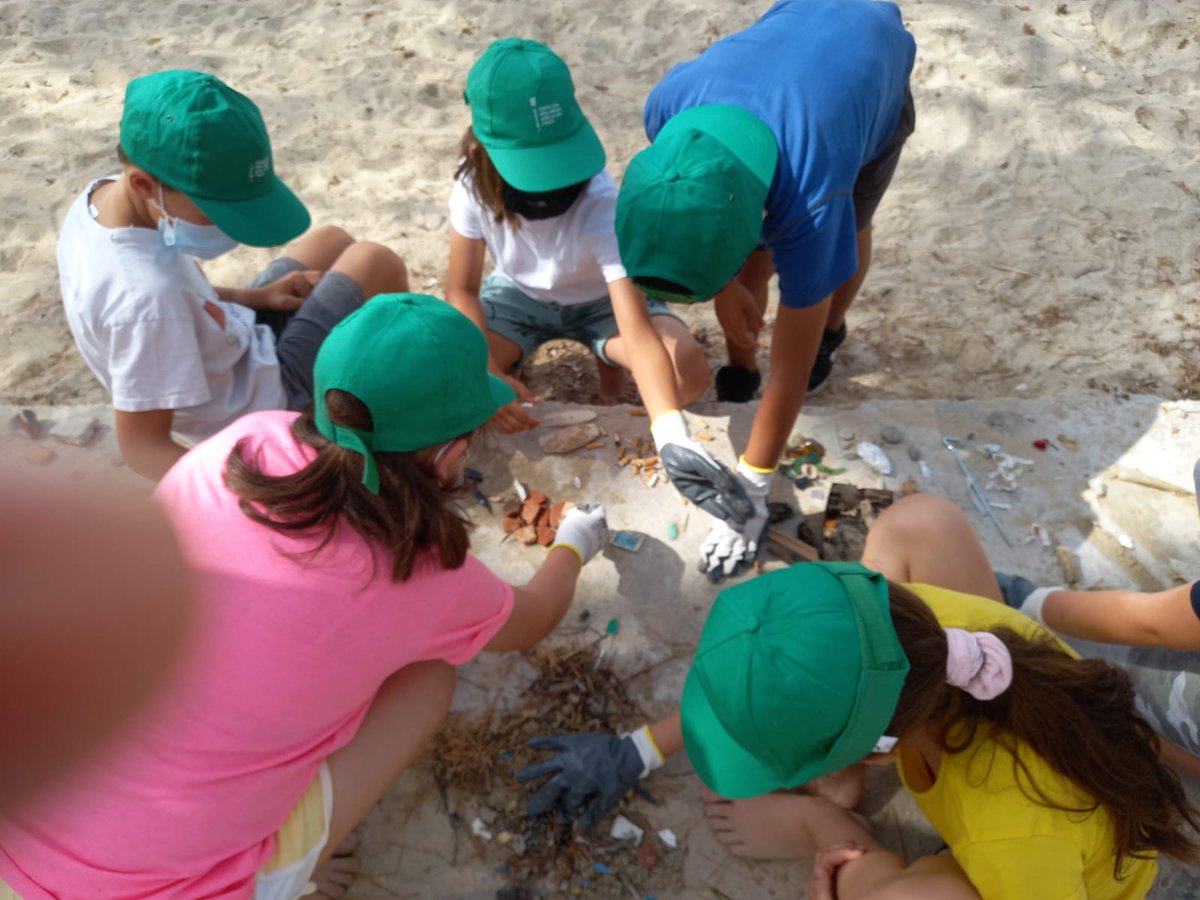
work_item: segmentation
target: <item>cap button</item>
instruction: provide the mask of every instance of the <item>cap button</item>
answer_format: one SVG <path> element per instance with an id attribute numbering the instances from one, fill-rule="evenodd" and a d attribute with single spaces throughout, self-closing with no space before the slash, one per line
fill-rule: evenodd
<path id="1" fill-rule="evenodd" d="M 757 632 L 761 625 L 761 623 L 758 617 L 751 615 L 746 619 L 746 630 L 751 633 Z"/>

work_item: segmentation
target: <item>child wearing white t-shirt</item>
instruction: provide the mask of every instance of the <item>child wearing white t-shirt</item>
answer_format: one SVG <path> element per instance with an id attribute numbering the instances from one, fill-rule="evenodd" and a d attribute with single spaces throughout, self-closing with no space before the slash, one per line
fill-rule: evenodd
<path id="1" fill-rule="evenodd" d="M 492 371 L 510 381 L 518 399 L 499 410 L 493 422 L 500 431 L 519 431 L 540 424 L 520 403 L 538 399 L 511 374 L 525 357 L 548 339 L 569 338 L 585 343 L 598 359 L 601 403 L 637 399 L 624 371 L 631 370 L 644 400 L 650 392 L 663 396 L 670 407 L 679 407 L 700 397 L 711 377 L 704 355 L 685 325 L 660 301 L 647 299 L 630 281 L 620 260 L 614 228 L 617 187 L 604 168 L 604 148 L 576 102 L 567 65 L 543 44 L 510 37 L 492 44 L 471 70 L 466 97 L 472 111 L 472 125 L 463 137 L 460 162 L 450 197 L 451 244 L 446 299 L 473 320 L 488 337 Z M 493 259 L 494 271 L 483 279 L 485 254 Z"/>
<path id="2" fill-rule="evenodd" d="M 118 442 L 130 468 L 158 480 L 187 449 L 172 437 L 174 432 L 196 440 L 210 436 L 246 413 L 274 409 L 303 409 L 312 403 L 312 364 L 320 344 L 333 326 L 374 294 L 408 288 L 404 262 L 388 248 L 354 240 L 338 227 L 311 229 L 245 288 L 213 287 L 196 260 L 213 259 L 240 245 L 277 246 L 298 237 L 311 223 L 307 210 L 274 173 L 269 138 L 256 105 L 209 74 L 175 69 L 134 79 L 127 87 L 118 154 L 122 173 L 93 181 L 70 207 L 58 241 L 58 265 L 65 313 L 79 351 L 112 398 Z"/>

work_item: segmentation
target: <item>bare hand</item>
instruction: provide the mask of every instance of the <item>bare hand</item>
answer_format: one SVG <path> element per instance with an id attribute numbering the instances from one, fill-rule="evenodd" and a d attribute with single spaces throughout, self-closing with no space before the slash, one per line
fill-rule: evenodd
<path id="1" fill-rule="evenodd" d="M 310 294 L 322 277 L 322 272 L 315 270 L 301 270 L 291 272 L 261 288 L 260 308 L 265 310 L 290 312 L 297 309 Z"/>
<path id="2" fill-rule="evenodd" d="M 823 848 L 817 852 L 814 859 L 812 880 L 809 893 L 810 900 L 836 900 L 835 885 L 835 876 L 838 868 L 848 862 L 862 857 L 868 851 L 854 842 L 841 842 Z"/>
<path id="3" fill-rule="evenodd" d="M 517 396 L 516 400 L 500 408 L 490 420 L 493 427 L 501 433 L 512 433 L 534 429 L 542 423 L 521 404 L 526 403 L 536 404 L 542 402 L 542 398 L 532 393 L 529 388 L 517 379 L 507 375 L 499 375 L 513 388 Z"/>
<path id="4" fill-rule="evenodd" d="M 764 325 L 764 321 L 750 292 L 734 279 L 714 298 L 715 313 L 727 339 L 733 346 L 748 350 L 757 349 L 758 336 Z"/>

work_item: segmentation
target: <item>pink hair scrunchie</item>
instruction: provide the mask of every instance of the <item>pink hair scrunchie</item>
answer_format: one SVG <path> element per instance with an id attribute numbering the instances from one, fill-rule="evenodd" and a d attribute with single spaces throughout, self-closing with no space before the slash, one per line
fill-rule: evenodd
<path id="1" fill-rule="evenodd" d="M 946 676 L 947 683 L 963 690 L 978 700 L 986 701 L 994 698 L 1008 689 L 1012 680 L 1012 660 L 1008 647 L 996 636 L 988 632 L 971 632 L 956 628 L 946 628 L 945 632 L 948 646 Z"/>

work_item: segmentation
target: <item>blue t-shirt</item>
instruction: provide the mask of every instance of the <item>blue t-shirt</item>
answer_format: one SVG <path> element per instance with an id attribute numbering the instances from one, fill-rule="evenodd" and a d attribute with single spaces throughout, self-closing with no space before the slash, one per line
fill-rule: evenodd
<path id="1" fill-rule="evenodd" d="M 915 42 L 903 25 L 897 6 L 874 0 L 780 0 L 753 26 L 715 43 L 697 58 L 674 66 L 650 93 L 643 113 L 646 131 L 651 140 L 671 117 L 691 107 L 709 104 L 735 105 L 757 115 L 773 130 L 781 153 L 765 207 L 763 242 L 770 248 L 780 279 L 781 303 L 799 309 L 817 304 L 857 270 L 856 225 L 851 193 L 859 170 L 886 147 L 897 126 L 915 53 Z"/>

